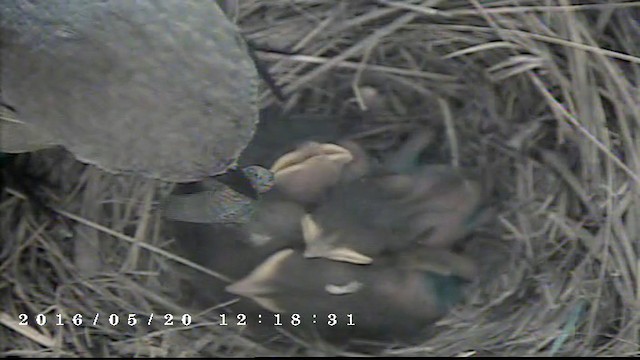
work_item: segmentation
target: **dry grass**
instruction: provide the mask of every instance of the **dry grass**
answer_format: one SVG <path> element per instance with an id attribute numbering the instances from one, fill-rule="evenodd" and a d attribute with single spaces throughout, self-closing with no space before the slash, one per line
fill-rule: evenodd
<path id="1" fill-rule="evenodd" d="M 288 96 L 285 108 L 364 119 L 360 135 L 370 148 L 382 151 L 395 141 L 397 130 L 416 125 L 433 127 L 441 146 L 433 156 L 452 164 L 484 168 L 500 211 L 497 226 L 484 234 L 494 247 L 477 246 L 477 257 L 487 269 L 485 280 L 473 290 L 467 302 L 438 324 L 436 336 L 415 347 L 389 347 L 383 355 L 519 356 L 524 355 L 638 355 L 640 351 L 640 196 L 640 1 L 515 1 L 447 0 L 404 1 L 246 0 L 230 8 L 245 34 L 263 50 L 258 52 Z M 3 248 L 0 254 L 0 354 L 27 356 L 191 356 L 207 354 L 237 356 L 306 354 L 310 355 L 345 354 L 341 350 L 292 342 L 286 352 L 257 344 L 234 331 L 215 325 L 215 314 L 197 314 L 179 305 L 175 288 L 179 278 L 169 270 L 177 258 L 167 252 L 156 204 L 171 185 L 125 176 L 114 176 L 77 163 L 55 150 L 33 155 L 31 167 L 45 173 L 59 188 L 48 196 L 55 200 L 55 215 L 34 211 L 15 186 L 0 202 L 0 228 Z M 109 314 L 153 314 L 191 314 L 197 326 L 163 326 L 160 321 L 145 326 L 108 325 L 105 318 Z M 47 315 L 47 326 L 17 326 L 21 312 L 28 314 L 31 323 L 37 314 Z M 83 327 L 70 324 L 73 314 L 85 315 Z M 263 105 L 274 102 L 271 94 L 264 90 Z M 492 266 L 497 259 L 507 259 L 506 267 Z M 97 325 L 90 324 L 97 312 L 101 317 Z M 60 313 L 65 325 L 54 326 Z M 371 86 L 379 93 L 371 99 Z M 363 114 L 361 106 L 374 107 Z"/>

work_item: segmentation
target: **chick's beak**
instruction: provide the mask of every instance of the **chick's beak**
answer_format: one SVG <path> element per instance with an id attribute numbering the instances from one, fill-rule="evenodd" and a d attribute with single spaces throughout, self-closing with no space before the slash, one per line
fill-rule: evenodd
<path id="1" fill-rule="evenodd" d="M 304 254 L 304 258 L 324 258 L 336 261 L 346 262 L 354 264 L 369 264 L 373 262 L 373 259 L 352 249 L 344 247 L 333 247 L 332 244 L 338 234 L 329 235 L 325 235 L 322 228 L 315 222 L 310 214 L 306 214 L 301 219 L 301 225 L 303 236 L 306 246 Z"/>
<path id="2" fill-rule="evenodd" d="M 277 279 L 278 268 L 295 252 L 291 249 L 284 249 L 272 255 L 260 265 L 253 270 L 248 276 L 226 287 L 225 290 L 230 293 L 252 299 L 263 307 L 273 312 L 284 312 L 272 298 L 274 292 L 273 281 Z"/>
<path id="3" fill-rule="evenodd" d="M 305 258 L 325 258 L 331 260 L 361 265 L 371 264 L 374 260 L 370 257 L 362 254 L 354 250 L 348 248 L 342 247 L 331 249 L 319 247 L 311 245 L 306 247 L 304 254 Z"/>

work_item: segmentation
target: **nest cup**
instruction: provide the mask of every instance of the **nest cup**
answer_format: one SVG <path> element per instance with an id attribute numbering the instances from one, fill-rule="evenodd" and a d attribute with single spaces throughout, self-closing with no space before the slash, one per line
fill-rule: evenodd
<path id="1" fill-rule="evenodd" d="M 581 6 L 563 2 L 461 1 L 394 2 L 390 1 L 344 1 L 286 2 L 250 0 L 229 11 L 247 37 L 259 47 L 257 54 L 289 97 L 282 107 L 296 116 L 320 118 L 325 126 L 361 141 L 369 151 L 380 155 L 396 147 L 407 133 L 419 128 L 433 129 L 435 139 L 426 156 L 427 161 L 476 168 L 489 185 L 490 196 L 497 210 L 497 222 L 476 232 L 466 245 L 482 267 L 482 278 L 470 289 L 465 301 L 435 325 L 432 336 L 412 347 L 378 346 L 375 355 L 469 356 L 480 355 L 509 356 L 538 355 L 567 356 L 636 355 L 640 343 L 637 317 L 639 302 L 637 156 L 640 84 L 640 11 L 638 2 L 596 1 Z M 195 267 L 169 251 L 171 241 L 165 236 L 157 205 L 174 185 L 127 175 L 113 175 L 76 161 L 61 148 L 17 156 L 14 166 L 3 170 L 7 183 L 0 204 L 0 269 L 0 354 L 7 356 L 194 356 L 353 355 L 343 349 L 282 336 L 277 347 L 268 342 L 255 342 L 237 328 L 219 326 L 215 307 L 199 312 L 185 306 L 181 287 L 185 274 L 175 270 L 175 265 Z M 28 182 L 53 208 L 47 211 L 27 201 L 23 190 Z M 262 91 L 263 109 L 276 103 L 266 86 Z M 82 314 L 83 324 L 73 324 L 75 314 Z M 22 313 L 28 317 L 29 326 L 20 325 Z M 111 313 L 119 316 L 118 324 L 109 323 Z M 188 313 L 196 326 L 184 326 Z M 126 323 L 134 313 L 138 327 Z M 47 324 L 35 323 L 41 313 Z M 158 318 L 147 325 L 151 313 Z"/>

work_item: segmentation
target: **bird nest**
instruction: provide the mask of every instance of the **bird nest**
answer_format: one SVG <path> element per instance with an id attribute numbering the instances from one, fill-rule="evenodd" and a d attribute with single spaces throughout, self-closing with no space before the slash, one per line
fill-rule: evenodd
<path id="1" fill-rule="evenodd" d="M 469 250 L 482 267 L 482 276 L 459 306 L 435 325 L 434 335 L 411 347 L 388 344 L 374 354 L 414 356 L 637 355 L 640 344 L 640 289 L 638 163 L 640 75 L 640 2 L 619 1 L 544 1 L 427 0 L 423 1 L 246 1 L 226 8 L 288 98 L 279 105 L 265 85 L 262 91 L 262 108 L 277 106 L 299 117 L 313 116 L 348 125 L 349 134 L 374 153 L 382 153 L 396 146 L 408 132 L 422 127 L 434 131 L 433 162 L 481 169 L 497 211 L 497 222 L 474 233 Z M 170 252 L 157 205 L 173 185 L 127 175 L 113 175 L 78 162 L 60 148 L 18 156 L 13 166 L 4 170 L 8 182 L 1 200 L 0 353 L 6 356 L 165 356 L 350 355 L 341 348 L 290 338 L 287 346 L 276 349 L 256 342 L 235 329 L 221 327 L 214 311 L 195 312 L 181 304 L 175 263 L 196 266 Z"/>

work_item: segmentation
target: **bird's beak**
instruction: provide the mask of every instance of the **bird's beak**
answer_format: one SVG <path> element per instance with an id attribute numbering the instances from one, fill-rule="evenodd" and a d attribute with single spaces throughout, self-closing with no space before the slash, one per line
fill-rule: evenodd
<path id="1" fill-rule="evenodd" d="M 253 287 L 249 284 L 239 282 L 228 286 L 226 289 L 229 293 L 240 296 L 248 298 L 252 300 L 264 308 L 272 312 L 277 313 L 283 313 L 284 309 L 280 308 L 275 301 L 266 295 L 262 295 L 266 289 Z"/>
<path id="2" fill-rule="evenodd" d="M 307 246 L 304 253 L 305 258 L 325 258 L 331 260 L 350 263 L 360 265 L 372 264 L 373 260 L 371 257 L 362 254 L 354 250 L 348 248 L 342 247 L 330 249 L 324 249 L 320 247 L 311 246 Z"/>
<path id="3" fill-rule="evenodd" d="M 293 151 L 282 156 L 272 165 L 270 171 L 276 175 L 280 176 L 291 172 L 298 171 L 303 168 L 302 164 L 307 161 L 316 156 L 320 157 L 324 156 L 331 161 L 340 164 L 345 164 L 353 160 L 353 155 L 346 149 L 340 146 L 333 144 L 318 144 L 318 153 L 314 153 L 310 154 L 303 151 Z"/>
<path id="4" fill-rule="evenodd" d="M 269 293 L 269 287 L 265 286 L 261 286 L 261 284 L 249 280 L 253 279 L 244 279 L 229 285 L 225 289 L 226 291 L 233 294 L 250 298 L 252 298 Z"/>
<path id="5" fill-rule="evenodd" d="M 373 259 L 354 250 L 344 247 L 332 247 L 331 244 L 333 239 L 324 237 L 323 232 L 319 225 L 315 222 L 310 214 L 305 214 L 301 220 L 301 224 L 304 240 L 306 244 L 304 255 L 305 258 L 324 258 L 336 261 L 346 262 L 354 264 L 369 264 L 373 262 Z M 333 236 L 338 236 L 334 234 Z"/>
<path id="6" fill-rule="evenodd" d="M 292 255 L 294 251 L 290 249 L 286 249 L 278 252 L 271 256 L 244 278 L 226 287 L 225 290 L 232 294 L 249 298 L 253 300 L 263 307 L 273 312 L 284 312 L 270 297 L 273 293 L 272 282 L 276 276 L 279 267 L 288 257 Z"/>

